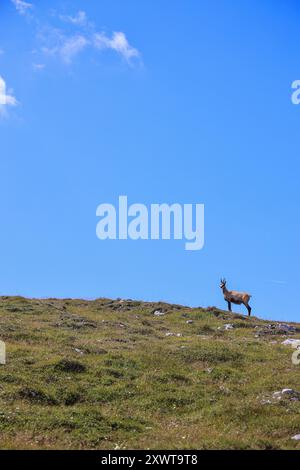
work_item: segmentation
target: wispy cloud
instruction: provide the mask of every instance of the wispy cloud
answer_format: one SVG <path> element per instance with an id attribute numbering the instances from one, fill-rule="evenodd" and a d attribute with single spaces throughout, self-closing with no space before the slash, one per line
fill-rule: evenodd
<path id="1" fill-rule="evenodd" d="M 11 91 L 7 93 L 7 88 L 5 80 L 0 76 L 0 114 L 2 114 L 3 115 L 6 111 L 7 106 L 16 106 L 18 103 L 16 99 L 13 95 Z"/>
<path id="2" fill-rule="evenodd" d="M 111 36 L 104 32 L 97 32 L 94 24 L 88 20 L 87 14 L 82 9 L 74 15 L 57 15 L 61 21 L 69 23 L 71 29 L 66 30 L 61 27 L 51 27 L 43 28 L 39 35 L 42 45 L 41 49 L 44 54 L 58 57 L 66 64 L 71 64 L 74 58 L 84 50 L 88 48 L 96 50 L 111 50 L 117 53 L 129 63 L 132 59 L 136 59 L 140 57 L 139 51 L 130 45 L 128 40 L 124 32 L 113 32 Z"/>
<path id="3" fill-rule="evenodd" d="M 19 14 L 24 15 L 25 15 L 33 8 L 33 4 L 30 3 L 23 0 L 11 0 Z"/>
<path id="4" fill-rule="evenodd" d="M 45 68 L 45 56 L 56 58 L 60 59 L 65 64 L 70 65 L 76 57 L 86 49 L 97 51 L 111 50 L 115 52 L 124 59 L 128 64 L 132 63 L 134 59 L 140 58 L 140 52 L 130 44 L 124 32 L 120 31 L 114 32 L 110 35 L 103 31 L 97 31 L 93 22 L 89 20 L 85 11 L 80 10 L 74 14 L 60 14 L 54 11 L 49 19 L 53 19 L 49 25 L 36 18 L 34 23 L 36 30 L 36 36 L 38 43 L 35 49 L 36 58 L 32 68 L 37 69 Z M 33 4 L 23 0 L 11 0 L 20 14 L 25 15 L 33 8 Z M 61 23 L 56 23 L 58 19 Z"/>
<path id="5" fill-rule="evenodd" d="M 112 49 L 118 53 L 129 62 L 132 58 L 136 58 L 140 55 L 138 50 L 130 45 L 127 39 L 125 34 L 122 32 L 114 32 L 110 39 L 106 34 L 102 32 L 103 33 L 94 33 L 94 44 L 96 48 L 101 49 Z"/>
<path id="6" fill-rule="evenodd" d="M 45 64 L 41 63 L 33 63 L 32 66 L 34 70 L 41 70 L 45 68 Z"/>
<path id="7" fill-rule="evenodd" d="M 74 16 L 70 15 L 59 15 L 59 18 L 63 21 L 76 25 L 83 26 L 88 24 L 88 21 L 87 16 L 85 11 L 79 10 Z"/>
<path id="8" fill-rule="evenodd" d="M 42 53 L 48 56 L 57 57 L 61 59 L 65 64 L 70 64 L 76 56 L 86 48 L 89 44 L 89 40 L 84 35 L 79 33 L 71 35 L 67 35 L 60 29 L 48 27 L 39 33 L 39 41 L 41 41 L 43 45 L 41 48 Z"/>
<path id="9" fill-rule="evenodd" d="M 59 51 L 60 55 L 62 59 L 65 63 L 70 64 L 75 56 L 76 56 L 84 49 L 85 49 L 89 42 L 87 38 L 81 35 L 76 35 L 68 38 L 66 40 L 62 45 Z"/>

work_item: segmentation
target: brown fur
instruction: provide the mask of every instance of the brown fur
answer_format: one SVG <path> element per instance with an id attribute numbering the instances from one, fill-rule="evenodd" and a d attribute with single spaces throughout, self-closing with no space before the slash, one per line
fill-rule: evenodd
<path id="1" fill-rule="evenodd" d="M 228 290 L 226 287 L 226 280 L 221 278 L 221 282 L 220 287 L 221 288 L 223 292 L 224 298 L 227 302 L 229 311 L 231 311 L 231 303 L 239 305 L 244 304 L 248 310 L 248 314 L 250 317 L 251 313 L 251 308 L 249 304 L 249 301 L 252 295 L 248 294 L 249 293 Z"/>

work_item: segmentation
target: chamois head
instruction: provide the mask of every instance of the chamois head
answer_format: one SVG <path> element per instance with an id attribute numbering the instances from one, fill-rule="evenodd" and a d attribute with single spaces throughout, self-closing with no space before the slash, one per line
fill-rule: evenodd
<path id="1" fill-rule="evenodd" d="M 226 279 L 225 278 L 223 279 L 221 278 L 220 284 L 220 288 L 223 289 L 225 286 L 226 288 Z"/>

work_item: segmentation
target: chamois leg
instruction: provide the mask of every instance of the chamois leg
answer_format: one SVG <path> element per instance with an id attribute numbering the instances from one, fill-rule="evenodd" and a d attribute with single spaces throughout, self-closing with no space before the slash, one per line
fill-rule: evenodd
<path id="1" fill-rule="evenodd" d="M 246 307 L 248 311 L 248 315 L 250 318 L 251 312 L 251 308 L 247 303 Z"/>
<path id="2" fill-rule="evenodd" d="M 228 309 L 231 313 L 232 310 L 231 309 L 231 302 L 227 301 L 228 305 Z"/>

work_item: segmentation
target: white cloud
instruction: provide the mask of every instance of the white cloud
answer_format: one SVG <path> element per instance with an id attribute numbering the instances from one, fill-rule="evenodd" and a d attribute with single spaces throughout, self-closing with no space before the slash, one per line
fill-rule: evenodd
<path id="1" fill-rule="evenodd" d="M 78 26 L 83 26 L 87 24 L 87 16 L 85 12 L 81 10 L 79 11 L 78 11 L 76 15 L 72 16 L 73 15 L 61 15 L 59 16 L 61 20 L 65 21 Z"/>
<path id="2" fill-rule="evenodd" d="M 59 57 L 66 64 L 71 64 L 74 58 L 80 53 L 88 47 L 100 50 L 112 50 L 116 52 L 121 56 L 129 63 L 131 59 L 140 57 L 140 54 L 138 50 L 130 45 L 124 33 L 122 32 L 114 32 L 110 38 L 105 32 L 95 33 L 92 31 L 75 33 L 77 34 L 67 35 L 63 30 L 49 27 L 39 34 L 40 39 L 44 44 L 41 50 L 44 54 L 55 57 Z"/>
<path id="3" fill-rule="evenodd" d="M 7 106 L 14 106 L 18 104 L 16 98 L 11 94 L 7 93 L 7 89 L 5 80 L 0 76 L 0 114 L 3 114 L 5 111 Z"/>
<path id="4" fill-rule="evenodd" d="M 84 36 L 80 35 L 76 35 L 68 38 L 65 41 L 61 46 L 59 50 L 59 53 L 63 61 L 68 64 L 71 63 L 72 59 L 79 53 L 87 46 L 89 42 Z"/>
<path id="5" fill-rule="evenodd" d="M 111 49 L 115 51 L 125 58 L 128 62 L 134 57 L 139 57 L 139 51 L 131 46 L 128 41 L 125 34 L 122 32 L 114 32 L 111 39 L 104 33 L 94 33 L 94 44 L 96 48 L 101 49 Z"/>
<path id="6" fill-rule="evenodd" d="M 130 45 L 124 32 L 113 32 L 111 37 L 104 32 L 96 32 L 94 24 L 88 18 L 84 11 L 80 10 L 74 16 L 70 15 L 54 15 L 63 21 L 69 23 L 67 28 L 49 26 L 40 26 L 37 37 L 40 43 L 39 51 L 46 55 L 59 58 L 66 64 L 71 64 L 74 58 L 84 50 L 88 48 L 96 50 L 110 50 L 114 51 L 124 58 L 129 64 L 132 58 L 139 58 L 140 54 L 138 50 Z M 43 64 L 43 57 L 38 60 Z"/>
<path id="7" fill-rule="evenodd" d="M 35 70 L 41 70 L 45 68 L 45 64 L 41 63 L 33 63 L 32 65 Z"/>
<path id="8" fill-rule="evenodd" d="M 33 6 L 32 4 L 23 0 L 11 0 L 12 2 L 15 6 L 18 13 L 22 15 L 26 15 Z"/>
<path id="9" fill-rule="evenodd" d="M 110 50 L 114 51 L 130 63 L 132 59 L 141 57 L 137 49 L 130 45 L 124 32 L 121 31 L 113 32 L 111 36 L 104 32 L 96 32 L 94 23 L 89 20 L 84 10 L 79 10 L 75 15 L 61 15 L 54 11 L 51 16 L 70 24 L 66 29 L 43 24 L 37 18 L 34 24 L 39 42 L 38 49 L 42 54 L 59 58 L 66 64 L 71 64 L 74 58 L 80 53 L 88 47 L 95 50 Z M 23 15 L 27 15 L 34 5 L 25 0 L 11 0 L 19 14 Z M 36 63 L 32 64 L 33 68 L 37 70 L 45 67 L 42 55 Z"/>
<path id="10" fill-rule="evenodd" d="M 88 46 L 89 42 L 85 36 L 81 34 L 77 34 L 70 36 L 63 35 L 63 31 L 52 28 L 48 28 L 46 32 L 45 32 L 40 35 L 41 39 L 45 45 L 41 49 L 44 54 L 55 57 L 60 57 L 63 62 L 69 65 L 75 57 L 77 55 L 85 48 Z"/>

